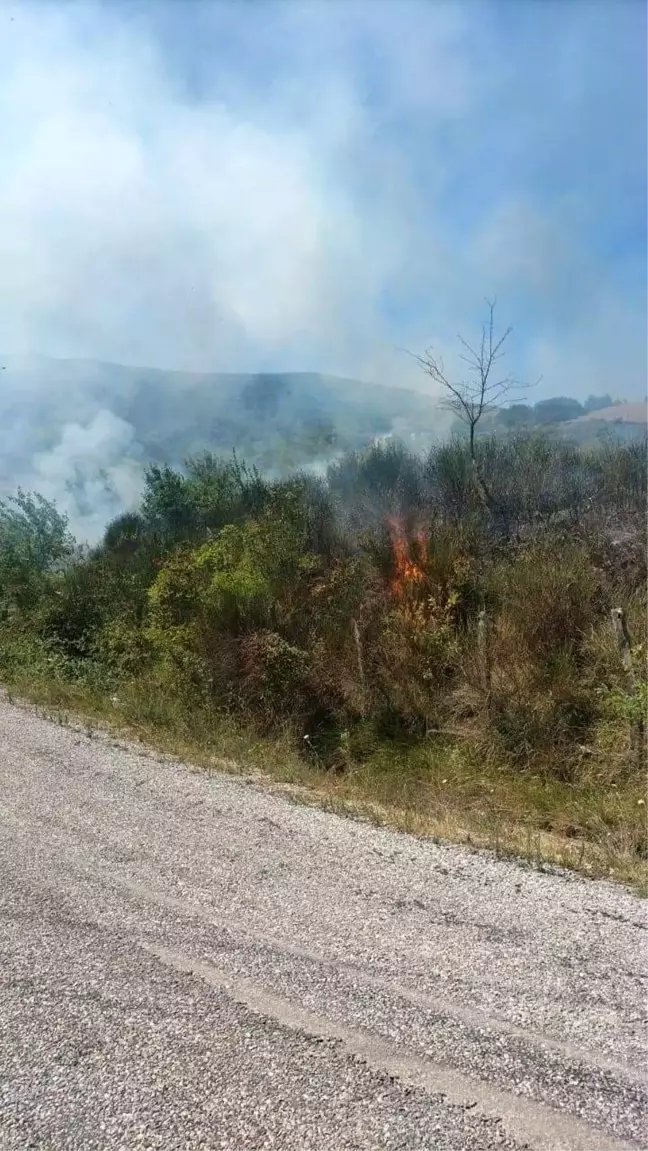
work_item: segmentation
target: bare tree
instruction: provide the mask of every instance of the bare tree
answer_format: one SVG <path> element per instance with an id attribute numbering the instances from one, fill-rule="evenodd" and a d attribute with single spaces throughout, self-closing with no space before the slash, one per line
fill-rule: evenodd
<path id="1" fill-rule="evenodd" d="M 477 427 L 483 415 L 495 409 L 504 396 L 514 391 L 526 389 L 530 386 L 509 376 L 499 377 L 495 371 L 495 365 L 505 354 L 504 345 L 513 330 L 509 326 L 500 337 L 496 337 L 494 327 L 494 313 L 496 302 L 487 300 L 488 316 L 482 327 L 481 341 L 479 347 L 473 347 L 461 335 L 457 336 L 464 350 L 460 357 L 468 366 L 469 372 L 467 378 L 454 382 L 447 377 L 442 357 L 434 353 L 433 348 L 428 348 L 423 356 L 413 356 L 417 363 L 446 394 L 442 405 L 452 411 L 469 427 L 470 454 L 477 488 L 481 499 L 487 507 L 491 507 L 491 499 L 480 470 L 475 447 L 475 436 Z"/>

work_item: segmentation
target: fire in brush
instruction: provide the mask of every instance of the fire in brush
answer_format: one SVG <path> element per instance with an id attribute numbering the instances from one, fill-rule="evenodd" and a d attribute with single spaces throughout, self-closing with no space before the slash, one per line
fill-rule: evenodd
<path id="1" fill-rule="evenodd" d="M 425 581 L 425 560 L 427 549 L 427 537 L 423 531 L 417 532 L 410 543 L 403 519 L 388 517 L 387 521 L 391 542 L 395 573 L 390 586 L 392 594 L 401 599 Z"/>

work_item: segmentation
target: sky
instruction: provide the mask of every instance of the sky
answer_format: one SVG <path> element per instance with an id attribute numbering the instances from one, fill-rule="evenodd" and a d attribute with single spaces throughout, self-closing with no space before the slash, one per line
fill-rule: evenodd
<path id="1" fill-rule="evenodd" d="M 41 354 L 204 371 L 322 371 L 406 386 L 428 386 L 411 356 L 433 345 L 457 371 L 458 332 L 470 340 L 479 329 L 487 297 L 496 297 L 499 326 L 513 326 L 507 367 L 518 377 L 539 382 L 534 398 L 607 392 L 629 398 L 646 394 L 646 5 L 638 0 L 460 0 L 456 3 L 380 0 L 153 2 L 114 0 L 92 4 L 0 0 L 0 350 L 7 355 Z"/>

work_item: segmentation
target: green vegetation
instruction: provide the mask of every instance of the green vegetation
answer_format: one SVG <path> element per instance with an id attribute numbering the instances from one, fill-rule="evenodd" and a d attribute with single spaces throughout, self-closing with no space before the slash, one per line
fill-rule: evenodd
<path id="1" fill-rule="evenodd" d="M 224 755 L 306 789 L 299 794 L 419 832 L 453 837 L 642 883 L 646 854 L 643 741 L 639 731 L 646 703 L 644 636 L 646 618 L 645 445 L 608 443 L 586 450 L 530 433 L 477 440 L 478 464 L 489 498 L 485 506 L 465 440 L 454 439 L 417 458 L 395 441 L 342 457 L 322 480 L 302 473 L 274 482 L 237 460 L 206 454 L 188 461 L 183 473 L 151 465 L 140 510 L 111 522 L 100 546 L 77 548 L 63 519 L 48 502 L 24 493 L 0 506 L 0 674 L 13 691 L 110 721 L 204 763 Z M 609 615 L 613 607 L 623 608 L 631 639 L 632 674 L 622 660 Z"/>
<path id="2" fill-rule="evenodd" d="M 485 412 L 477 433 L 485 436 L 498 435 L 539 429 L 556 437 L 590 447 L 611 437 L 613 441 L 642 442 L 646 435 L 646 405 L 638 402 L 628 404 L 607 394 L 599 396 L 591 395 L 583 404 L 571 397 L 552 397 L 535 403 L 513 402 L 506 406 L 494 407 Z M 461 421 L 456 420 L 452 428 L 457 434 L 462 430 Z"/>

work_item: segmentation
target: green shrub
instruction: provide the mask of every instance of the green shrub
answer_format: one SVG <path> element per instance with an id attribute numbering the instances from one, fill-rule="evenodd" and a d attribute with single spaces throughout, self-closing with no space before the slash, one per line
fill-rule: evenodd
<path id="1" fill-rule="evenodd" d="M 586 548 L 580 544 L 550 537 L 518 550 L 508 559 L 493 568 L 489 580 L 493 600 L 499 603 L 500 617 L 505 619 L 507 628 L 514 632 L 514 644 L 525 654 L 537 659 L 550 661 L 554 656 L 565 652 L 578 653 L 592 627 L 604 612 L 606 605 L 600 573 L 591 562 Z"/>
<path id="2" fill-rule="evenodd" d="M 283 637 L 274 632 L 260 632 L 246 637 L 242 644 L 241 656 L 242 680 L 241 704 L 267 728 L 278 728 L 289 719 L 300 721 L 308 711 L 311 698 L 310 684 L 311 668 L 308 653 L 287 642 Z"/>
<path id="3" fill-rule="evenodd" d="M 646 669 L 641 646 L 646 618 L 645 477 L 641 452 L 632 444 L 583 450 L 538 432 L 479 438 L 479 465 L 491 496 L 488 510 L 477 495 L 468 444 L 459 436 L 419 459 L 394 441 L 346 456 L 329 469 L 326 481 L 302 473 L 272 481 L 237 460 L 206 455 L 187 461 L 183 475 L 163 466 L 149 468 L 141 508 L 110 523 L 101 544 L 75 553 L 65 520 L 48 501 L 23 493 L 0 507 L 0 670 L 7 678 L 30 666 L 39 676 L 94 685 L 97 692 L 157 683 L 161 698 L 178 701 L 178 714 L 233 712 L 265 730 L 303 732 L 319 760 L 348 764 L 378 737 L 419 738 L 434 732 L 458 729 L 461 746 L 509 767 L 570 779 L 627 758 L 628 741 L 645 703 Z M 610 625 L 610 607 L 624 606 L 635 645 L 636 692 L 631 694 Z M 487 613 L 487 653 L 479 645 L 477 620 L 482 608 Z"/>

